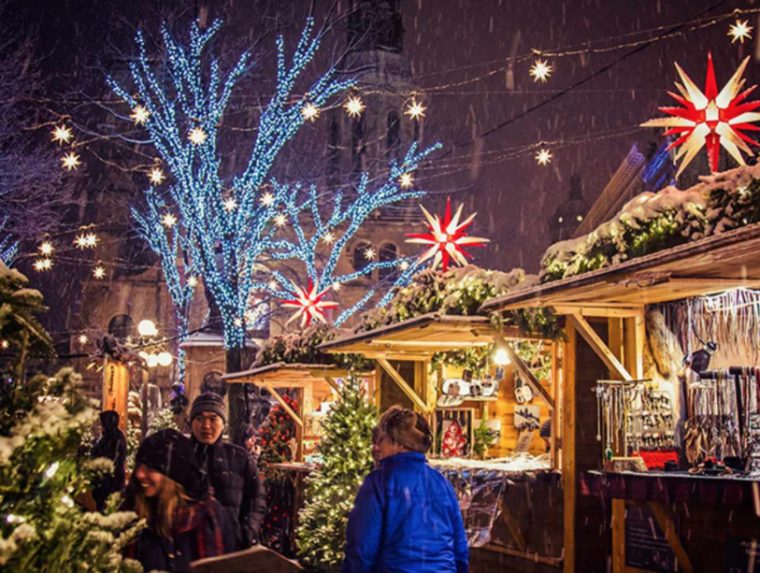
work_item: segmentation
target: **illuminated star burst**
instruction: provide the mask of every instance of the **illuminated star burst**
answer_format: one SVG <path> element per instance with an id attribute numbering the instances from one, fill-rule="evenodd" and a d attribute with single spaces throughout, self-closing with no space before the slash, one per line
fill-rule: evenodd
<path id="1" fill-rule="evenodd" d="M 745 81 L 741 77 L 750 58 L 745 58 L 721 91 L 718 91 L 712 57 L 708 52 L 707 69 L 704 94 L 679 66 L 675 64 L 682 83 L 676 82 L 679 93 L 667 92 L 683 107 L 659 107 L 661 111 L 674 117 L 657 118 L 647 121 L 641 126 L 666 128 L 664 136 L 678 136 L 667 149 L 679 147 L 675 159 L 681 161 L 677 176 L 687 167 L 704 145 L 706 149 L 711 170 L 718 171 L 720 145 L 741 165 L 745 164 L 742 153 L 753 154 L 748 144 L 759 145 L 743 131 L 756 131 L 760 128 L 751 124 L 760 120 L 760 113 L 755 111 L 760 105 L 760 101 L 743 102 L 757 86 L 742 91 Z"/>
<path id="2" fill-rule="evenodd" d="M 752 38 L 750 33 L 754 28 L 748 25 L 748 20 L 741 21 L 737 19 L 735 23 L 730 26 L 727 35 L 732 38 L 732 44 L 738 41 L 743 44 L 744 40 L 748 40 Z"/>
<path id="3" fill-rule="evenodd" d="M 39 246 L 39 250 L 41 254 L 45 256 L 49 256 L 53 253 L 54 249 L 54 248 L 53 244 L 49 241 L 43 241 Z"/>
<path id="4" fill-rule="evenodd" d="M 74 239 L 74 243 L 77 248 L 84 249 L 92 248 L 96 247 L 99 241 L 98 237 L 93 233 L 85 233 L 80 235 L 79 235 Z"/>
<path id="5" fill-rule="evenodd" d="M 81 163 L 79 155 L 73 152 L 69 152 L 68 154 L 64 155 L 61 159 L 62 166 L 68 171 L 72 171 L 79 167 Z"/>
<path id="6" fill-rule="evenodd" d="M 197 277 L 193 276 L 189 276 L 187 280 L 187 284 L 192 288 L 194 288 L 198 286 L 198 281 Z"/>
<path id="7" fill-rule="evenodd" d="M 409 104 L 404 112 L 404 114 L 415 120 L 425 117 L 425 112 L 427 108 L 424 106 L 414 98 L 413 98 L 410 104 Z"/>
<path id="8" fill-rule="evenodd" d="M 402 173 L 399 178 L 399 184 L 401 188 L 410 188 L 414 185 L 414 180 L 412 174 L 407 172 L 408 173 Z"/>
<path id="9" fill-rule="evenodd" d="M 322 240 L 327 244 L 330 244 L 334 242 L 335 238 L 333 233 L 328 231 L 322 236 Z"/>
<path id="10" fill-rule="evenodd" d="M 54 127 L 52 135 L 52 140 L 57 143 L 62 144 L 69 143 L 73 137 L 73 133 L 71 129 L 64 125 Z"/>
<path id="11" fill-rule="evenodd" d="M 542 148 L 535 154 L 535 159 L 539 165 L 544 166 L 551 162 L 552 158 L 553 157 L 551 153 L 548 149 Z"/>
<path id="12" fill-rule="evenodd" d="M 46 257 L 45 258 L 37 259 L 33 264 L 33 269 L 38 272 L 42 272 L 50 270 L 52 267 L 52 260 Z"/>
<path id="13" fill-rule="evenodd" d="M 164 227 L 170 228 L 177 224 L 177 217 L 172 213 L 165 213 L 161 219 L 161 223 Z"/>
<path id="14" fill-rule="evenodd" d="M 416 233 L 408 234 L 409 239 L 405 242 L 428 245 L 432 246 L 420 256 L 419 262 L 423 262 L 428 259 L 433 258 L 433 269 L 441 263 L 444 272 L 448 269 L 449 263 L 453 261 L 463 266 L 467 264 L 467 258 L 472 258 L 471 254 L 466 251 L 466 247 L 484 246 L 489 240 L 484 238 L 467 236 L 466 230 L 472 223 L 476 214 L 475 212 L 459 224 L 463 207 L 461 204 L 452 218 L 451 199 L 447 198 L 446 206 L 443 221 L 437 216 L 432 216 L 425 208 L 420 206 L 427 221 L 428 233 L 420 234 Z"/>
<path id="15" fill-rule="evenodd" d="M 260 201 L 262 205 L 267 207 L 271 206 L 274 202 L 274 197 L 271 192 L 266 192 L 260 197 Z"/>
<path id="16" fill-rule="evenodd" d="M 88 343 L 89 341 L 89 339 L 87 335 L 85 334 L 81 334 L 78 338 L 79 343 L 82 345 L 84 345 Z"/>
<path id="17" fill-rule="evenodd" d="M 316 105 L 310 102 L 308 102 L 302 107 L 301 112 L 302 116 L 305 120 L 313 122 L 318 118 L 320 112 Z"/>
<path id="18" fill-rule="evenodd" d="M 92 275 L 93 274 L 94 279 L 102 280 L 106 275 L 106 271 L 104 267 L 100 265 L 94 267 Z"/>
<path id="19" fill-rule="evenodd" d="M 149 172 L 148 176 L 150 181 L 154 185 L 159 185 L 165 180 L 165 176 L 163 171 L 160 167 L 154 166 Z"/>
<path id="20" fill-rule="evenodd" d="M 150 112 L 142 105 L 137 104 L 133 109 L 130 115 L 130 119 L 137 125 L 144 125 L 148 120 L 150 116 Z"/>
<path id="21" fill-rule="evenodd" d="M 235 210 L 238 206 L 236 199 L 234 197 L 230 197 L 226 199 L 225 199 L 223 203 L 223 208 L 224 206 L 225 211 L 229 213 Z"/>
<path id="22" fill-rule="evenodd" d="M 370 247 L 367 247 L 364 252 L 364 256 L 366 260 L 373 260 L 375 257 L 375 253 L 376 255 L 374 248 Z"/>
<path id="23" fill-rule="evenodd" d="M 285 214 L 281 213 L 278 213 L 274 218 L 274 222 L 276 226 L 281 227 L 285 225 L 287 221 L 287 218 Z"/>
<path id="24" fill-rule="evenodd" d="M 312 320 L 316 320 L 323 323 L 327 323 L 324 309 L 339 307 L 338 302 L 326 301 L 321 299 L 330 291 L 330 287 L 318 293 L 317 287 L 310 279 L 308 289 L 303 289 L 294 283 L 291 283 L 291 292 L 295 298 L 281 301 L 282 306 L 292 308 L 298 309 L 287 322 L 288 323 L 300 318 L 302 328 L 307 327 L 311 324 Z"/>
<path id="25" fill-rule="evenodd" d="M 535 82 L 539 82 L 545 83 L 546 81 L 551 75 L 553 71 L 553 66 L 546 61 L 541 59 L 537 59 L 531 67 L 529 71 L 529 75 L 533 78 Z"/>
<path id="26" fill-rule="evenodd" d="M 204 130 L 200 126 L 196 126 L 190 131 L 188 135 L 188 139 L 195 145 L 201 145 L 206 142 L 208 136 Z"/>
<path id="27" fill-rule="evenodd" d="M 349 116 L 353 118 L 358 118 L 362 114 L 366 107 L 362 100 L 359 96 L 350 96 L 346 101 L 343 106 Z"/>

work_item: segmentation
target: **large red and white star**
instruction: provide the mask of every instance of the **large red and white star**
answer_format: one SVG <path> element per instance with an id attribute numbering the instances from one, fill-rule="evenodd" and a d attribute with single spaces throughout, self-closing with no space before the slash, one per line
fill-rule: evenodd
<path id="1" fill-rule="evenodd" d="M 323 297 L 331 290 L 331 286 L 318 293 L 318 288 L 310 279 L 307 290 L 291 282 L 291 292 L 295 298 L 281 300 L 282 306 L 292 308 L 298 309 L 287 322 L 288 323 L 301 318 L 301 327 L 308 327 L 311 323 L 313 319 L 323 323 L 327 322 L 324 309 L 339 307 L 337 302 L 323 300 Z"/>
<path id="2" fill-rule="evenodd" d="M 442 221 L 438 215 L 432 216 L 424 207 L 420 206 L 427 221 L 428 233 L 408 233 L 406 242 L 427 245 L 431 246 L 419 258 L 420 263 L 433 257 L 433 269 L 440 264 L 444 272 L 447 270 L 451 261 L 463 266 L 467 264 L 467 258 L 473 258 L 471 254 L 466 251 L 465 247 L 477 247 L 484 246 L 489 240 L 484 238 L 468 236 L 466 230 L 472 223 L 476 214 L 475 212 L 460 223 L 463 206 L 461 204 L 452 218 L 451 199 L 447 198 L 445 211 Z"/>
<path id="3" fill-rule="evenodd" d="M 673 117 L 656 118 L 643 123 L 643 127 L 666 127 L 665 136 L 677 136 L 668 149 L 677 147 L 676 160 L 681 160 L 677 176 L 687 167 L 704 145 L 706 149 L 711 170 L 718 171 L 719 153 L 721 145 L 741 166 L 745 164 L 742 152 L 753 155 L 749 145 L 759 145 L 744 131 L 759 131 L 760 127 L 751 124 L 760 120 L 760 113 L 755 111 L 760 105 L 760 101 L 744 102 L 757 86 L 742 91 L 745 81 L 742 76 L 750 57 L 745 58 L 724 87 L 718 91 L 712 57 L 708 52 L 707 69 L 704 93 L 699 89 L 676 62 L 675 66 L 682 82 L 675 84 L 680 94 L 668 92 L 682 107 L 664 107 L 658 108 Z"/>

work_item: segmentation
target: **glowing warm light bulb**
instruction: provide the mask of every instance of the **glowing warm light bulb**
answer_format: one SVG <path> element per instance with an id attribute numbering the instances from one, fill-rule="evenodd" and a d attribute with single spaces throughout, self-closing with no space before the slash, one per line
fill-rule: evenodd
<path id="1" fill-rule="evenodd" d="M 69 171 L 75 170 L 81 163 L 79 155 L 72 151 L 60 158 L 63 168 Z"/>
<path id="2" fill-rule="evenodd" d="M 407 107 L 404 114 L 408 116 L 413 120 L 417 120 L 425 117 L 425 112 L 427 108 L 415 99 L 414 97 L 411 102 Z"/>
<path id="3" fill-rule="evenodd" d="M 498 347 L 495 351 L 493 357 L 493 361 L 495 365 L 502 366 L 510 365 L 511 361 L 509 355 L 506 349 L 502 347 Z"/>
<path id="4" fill-rule="evenodd" d="M 192 144 L 197 145 L 201 145 L 206 142 L 208 136 L 204 130 L 200 126 L 196 126 L 188 133 L 188 138 Z"/>
<path id="5" fill-rule="evenodd" d="M 52 140 L 60 144 L 65 144 L 70 142 L 73 137 L 73 133 L 71 129 L 65 125 L 61 125 L 55 127 L 52 133 Z"/>
<path id="6" fill-rule="evenodd" d="M 143 105 L 139 104 L 133 108 L 130 118 L 136 125 L 144 125 L 148 120 L 150 116 L 150 112 Z"/>
<path id="7" fill-rule="evenodd" d="M 311 102 L 307 102 L 301 109 L 301 114 L 304 119 L 308 121 L 315 121 L 318 117 L 320 112 L 316 105 Z"/>
<path id="8" fill-rule="evenodd" d="M 553 67 L 546 61 L 541 59 L 537 59 L 530 68 L 529 73 L 535 82 L 539 82 L 545 83 L 546 81 L 551 75 L 553 71 Z"/>
<path id="9" fill-rule="evenodd" d="M 159 166 L 154 166 L 149 172 L 148 176 L 151 183 L 155 185 L 159 185 L 165 180 L 165 176 L 163 171 Z"/>
<path id="10" fill-rule="evenodd" d="M 8 349 L 10 345 L 8 341 L 7 340 L 4 340 L 0 341 L 0 348 L 4 349 Z"/>
<path id="11" fill-rule="evenodd" d="M 85 334 L 81 334 L 78 338 L 78 340 L 79 344 L 84 345 L 88 343 L 89 341 L 89 339 L 87 335 Z"/>
<path id="12" fill-rule="evenodd" d="M 359 96 L 350 96 L 346 101 L 343 106 L 349 116 L 353 118 L 358 118 L 362 113 L 366 107 L 362 100 Z"/>
<path id="13" fill-rule="evenodd" d="M 157 362 L 159 366 L 167 367 L 171 365 L 173 360 L 172 356 L 169 352 L 163 351 L 158 353 L 157 358 Z"/>
<path id="14" fill-rule="evenodd" d="M 407 172 L 408 173 L 402 173 L 399 178 L 399 183 L 400 187 L 405 188 L 412 188 L 414 181 L 412 174 Z"/>
<path id="15" fill-rule="evenodd" d="M 172 213 L 165 213 L 161 220 L 161 224 L 168 228 L 170 228 L 177 224 L 177 220 L 176 216 Z"/>
<path id="16" fill-rule="evenodd" d="M 732 38 L 732 44 L 738 41 L 743 44 L 744 40 L 748 40 L 752 37 L 750 33 L 754 28 L 748 25 L 748 20 L 741 21 L 737 19 L 735 23 L 729 27 L 728 36 Z"/>
<path id="17" fill-rule="evenodd" d="M 548 149 L 542 148 L 535 154 L 535 159 L 539 165 L 544 166 L 551 162 L 552 157 L 553 157 L 551 153 Z"/>

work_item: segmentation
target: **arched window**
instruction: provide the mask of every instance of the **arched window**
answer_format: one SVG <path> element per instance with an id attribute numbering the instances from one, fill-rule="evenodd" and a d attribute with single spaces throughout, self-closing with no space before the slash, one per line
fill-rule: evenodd
<path id="1" fill-rule="evenodd" d="M 118 339 L 123 340 L 136 335 L 136 329 L 134 321 L 128 314 L 117 314 L 109 321 L 108 328 L 108 333 Z"/>
<path id="2" fill-rule="evenodd" d="M 391 158 L 397 158 L 399 154 L 399 150 L 401 141 L 400 136 L 400 125 L 401 123 L 399 114 L 395 110 L 388 112 L 387 121 L 386 146 L 387 155 Z"/>
<path id="3" fill-rule="evenodd" d="M 368 242 L 362 241 L 357 243 L 353 251 L 353 266 L 355 270 L 359 271 L 365 268 L 371 261 L 371 259 L 367 257 L 368 249 L 372 249 L 372 245 Z"/>
<path id="4" fill-rule="evenodd" d="M 388 262 L 395 261 L 398 257 L 398 250 L 396 245 L 392 243 L 385 243 L 380 247 L 379 256 L 379 262 Z M 384 279 L 391 276 L 396 273 L 396 268 L 395 266 L 388 268 L 379 268 L 379 279 Z"/>

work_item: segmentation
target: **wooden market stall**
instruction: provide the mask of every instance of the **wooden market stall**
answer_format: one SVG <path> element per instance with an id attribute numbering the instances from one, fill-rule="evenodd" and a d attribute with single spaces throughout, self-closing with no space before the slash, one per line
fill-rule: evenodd
<path id="1" fill-rule="evenodd" d="M 564 571 L 607 571 L 607 560 L 611 558 L 613 572 L 759 570 L 756 548 L 760 533 L 758 482 L 734 476 L 694 476 L 685 472 L 601 471 L 603 458 L 597 396 L 600 380 L 613 379 L 613 384 L 636 384 L 644 378 L 644 361 L 647 351 L 646 311 L 648 306 L 710 295 L 737 288 L 760 288 L 760 224 L 753 224 L 568 278 L 542 284 L 490 300 L 483 306 L 484 310 L 510 311 L 547 306 L 565 317 L 566 349 L 563 362 L 562 419 L 562 472 L 564 484 Z M 625 440 L 611 439 L 612 456 L 627 457 L 633 452 Z M 614 461 L 607 469 L 621 469 Z"/>
<path id="2" fill-rule="evenodd" d="M 442 470 L 458 490 L 463 491 L 470 509 L 464 512 L 470 543 L 473 548 L 472 571 L 487 571 L 497 567 L 505 571 L 553 571 L 561 564 L 562 538 L 561 523 L 562 495 L 557 467 L 560 456 L 556 407 L 561 393 L 558 368 L 559 343 L 530 336 L 511 326 L 496 330 L 486 316 L 456 316 L 431 313 L 386 326 L 332 340 L 318 347 L 324 352 L 357 354 L 376 362 L 374 398 L 381 411 L 397 403 L 412 408 L 429 417 L 435 436 L 435 444 L 431 462 Z M 434 358 L 441 353 L 493 347 L 505 350 L 511 364 L 504 372 L 497 391 L 490 396 L 466 394 L 452 407 L 438 401 L 447 380 L 466 378 L 461 368 L 447 366 Z M 464 459 L 444 459 L 444 424 L 462 412 L 472 412 L 472 424 L 476 424 L 475 417 L 500 424 L 500 439 L 488 452 L 499 457 L 492 462 Z M 544 456 L 544 465 L 521 470 L 514 455 L 518 449 L 535 454 L 543 454 L 546 448 L 536 431 L 522 432 L 528 438 L 519 446 L 520 436 L 512 423 L 521 405 L 515 398 L 515 382 L 518 377 L 528 384 L 535 398 L 530 406 L 538 417 L 554 422 L 549 455 Z M 548 379 L 540 380 L 512 345 L 527 340 L 544 344 L 552 365 Z"/>

